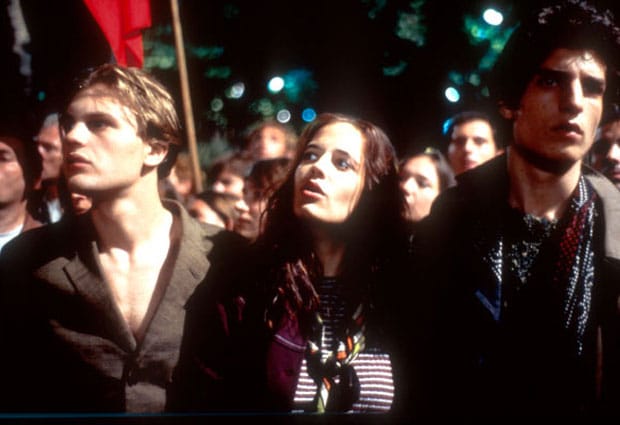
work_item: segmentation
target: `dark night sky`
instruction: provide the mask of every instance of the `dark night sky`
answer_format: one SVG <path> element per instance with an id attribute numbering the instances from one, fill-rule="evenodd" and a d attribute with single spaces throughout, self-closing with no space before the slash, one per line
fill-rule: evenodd
<path id="1" fill-rule="evenodd" d="M 471 47 L 463 30 L 463 15 L 480 13 L 484 6 L 495 4 L 511 11 L 505 24 L 514 24 L 520 15 L 541 2 L 532 0 L 513 2 L 507 0 L 481 1 L 427 0 L 422 9 L 427 29 L 426 46 L 419 47 L 394 35 L 397 12 L 408 8 L 411 0 L 387 0 L 385 8 L 372 20 L 368 18 L 368 6 L 378 2 L 358 0 L 269 1 L 219 0 L 180 0 L 186 44 L 224 45 L 225 51 L 220 60 L 232 69 L 234 77 L 246 82 L 247 96 L 260 96 L 268 77 L 287 69 L 306 68 L 311 70 L 319 88 L 312 99 L 315 110 L 351 113 L 373 121 L 382 126 L 398 147 L 414 142 L 435 142 L 440 136 L 441 124 L 451 114 L 468 104 L 450 105 L 442 96 L 449 70 L 472 70 L 487 47 Z M 20 91 L 26 83 L 17 74 L 5 31 L 2 48 L 5 58 L 0 75 L 6 83 L 1 112 L 25 110 L 37 112 L 48 103 L 35 100 L 36 91 L 45 90 L 49 100 L 62 90 L 63 82 L 80 68 L 107 61 L 110 55 L 103 37 L 81 0 L 21 0 L 31 37 L 33 97 L 24 99 Z M 217 81 L 203 78 L 204 66 L 191 59 L 188 63 L 195 116 L 220 89 Z M 153 25 L 170 22 L 169 0 L 152 0 Z M 384 77 L 381 68 L 401 59 L 409 62 L 405 72 L 396 77 Z M 232 106 L 229 125 L 240 131 L 250 123 L 251 117 L 233 114 Z M 158 76 L 178 95 L 177 73 L 162 73 Z M 238 12 L 233 19 L 223 19 L 231 5 L 237 5 Z M 617 2 L 605 1 L 608 6 L 620 17 L 620 7 Z M 2 27 L 7 31 L 9 23 L 3 15 Z"/>

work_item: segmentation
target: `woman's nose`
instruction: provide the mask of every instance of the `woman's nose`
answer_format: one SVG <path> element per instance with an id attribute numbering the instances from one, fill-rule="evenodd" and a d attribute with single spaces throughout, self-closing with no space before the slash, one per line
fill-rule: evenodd
<path id="1" fill-rule="evenodd" d="M 326 171 L 329 166 L 329 156 L 325 154 L 324 154 L 316 160 L 312 165 L 311 168 L 311 172 L 312 172 L 314 176 L 323 177 L 326 175 Z"/>
<path id="2" fill-rule="evenodd" d="M 247 212 L 249 211 L 249 207 L 245 200 L 242 198 L 238 200 L 237 200 L 234 205 L 234 208 L 241 213 Z"/>

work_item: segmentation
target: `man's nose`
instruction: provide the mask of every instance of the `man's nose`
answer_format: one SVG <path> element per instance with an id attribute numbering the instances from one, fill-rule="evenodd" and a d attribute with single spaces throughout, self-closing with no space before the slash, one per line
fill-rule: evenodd
<path id="1" fill-rule="evenodd" d="M 475 141 L 474 140 L 472 137 L 468 137 L 465 142 L 463 147 L 464 151 L 468 152 L 472 152 L 475 149 L 476 145 Z"/>
<path id="2" fill-rule="evenodd" d="M 620 162 L 620 141 L 617 142 L 612 144 L 607 154 L 607 158 L 611 160 L 616 162 Z"/>
<path id="3" fill-rule="evenodd" d="M 85 143 L 89 132 L 87 126 L 83 123 L 77 122 L 66 132 L 62 140 L 66 142 L 77 143 Z"/>
<path id="4" fill-rule="evenodd" d="M 581 83 L 577 78 L 565 86 L 562 91 L 562 109 L 571 113 L 576 114 L 583 110 L 584 95 L 583 94 L 583 87 Z"/>

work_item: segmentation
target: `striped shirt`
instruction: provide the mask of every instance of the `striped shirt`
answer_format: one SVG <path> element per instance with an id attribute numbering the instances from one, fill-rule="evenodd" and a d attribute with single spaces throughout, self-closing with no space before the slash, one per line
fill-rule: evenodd
<path id="1" fill-rule="evenodd" d="M 356 373 L 360 383 L 360 396 L 358 401 L 353 404 L 351 412 L 384 412 L 390 410 L 394 396 L 394 386 L 390 356 L 373 347 L 367 347 L 350 363 Z M 326 359 L 330 351 L 329 348 L 334 347 L 336 330 L 340 329 L 345 318 L 345 303 L 334 278 L 325 278 L 320 283 L 318 290 L 320 298 L 320 311 L 324 324 L 321 346 L 322 358 Z M 302 365 L 294 400 L 296 411 L 306 411 L 305 406 L 311 405 L 317 392 L 317 385 L 307 372 L 306 360 L 304 359 Z"/>

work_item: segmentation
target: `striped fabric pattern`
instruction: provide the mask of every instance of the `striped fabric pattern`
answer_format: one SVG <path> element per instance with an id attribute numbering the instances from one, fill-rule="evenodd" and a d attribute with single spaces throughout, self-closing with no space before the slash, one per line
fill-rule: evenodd
<path id="1" fill-rule="evenodd" d="M 351 364 L 355 370 L 360 382 L 360 399 L 354 403 L 351 412 L 384 412 L 390 410 L 394 396 L 394 389 L 392 369 L 389 355 L 375 348 L 366 348 Z M 323 359 L 330 353 L 327 349 L 334 347 L 335 333 L 345 319 L 344 313 L 345 309 L 344 302 L 335 279 L 326 278 L 320 284 L 318 289 L 321 303 L 321 316 L 325 323 L 323 337 L 321 342 Z M 318 387 L 307 372 L 306 360 L 304 358 L 294 400 L 297 411 L 302 411 L 306 410 L 305 406 L 311 406 Z"/>

